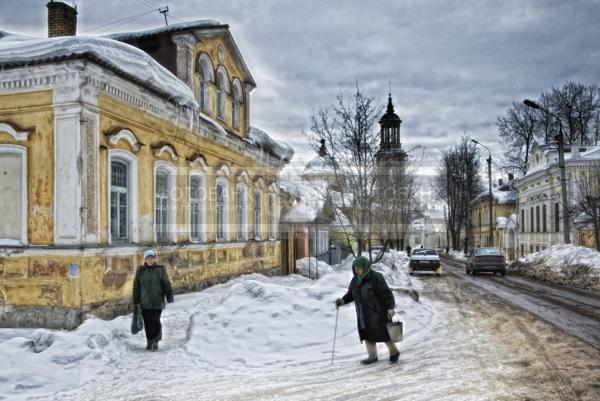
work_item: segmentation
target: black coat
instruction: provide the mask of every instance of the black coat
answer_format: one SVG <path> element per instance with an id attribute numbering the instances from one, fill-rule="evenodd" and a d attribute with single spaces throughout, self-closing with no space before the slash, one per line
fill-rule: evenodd
<path id="1" fill-rule="evenodd" d="M 358 277 L 355 275 L 351 281 L 347 292 L 342 298 L 345 304 L 349 303 L 354 301 L 357 317 L 357 321 L 359 336 L 361 341 L 366 340 L 370 342 L 382 342 L 391 340 L 386 325 L 388 321 L 387 309 L 394 309 L 395 302 L 393 294 L 389 288 L 382 274 L 373 270 L 372 269 L 358 286 Z"/>
<path id="2" fill-rule="evenodd" d="M 139 304 L 142 310 L 150 309 L 153 310 L 164 309 L 165 305 L 165 296 L 168 302 L 173 302 L 173 291 L 165 268 L 161 265 L 156 264 L 151 267 L 144 265 L 138 267 L 135 275 L 133 287 L 133 304 Z"/>

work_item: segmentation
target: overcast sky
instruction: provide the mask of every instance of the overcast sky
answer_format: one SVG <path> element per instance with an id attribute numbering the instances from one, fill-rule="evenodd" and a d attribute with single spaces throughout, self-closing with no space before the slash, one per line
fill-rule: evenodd
<path id="1" fill-rule="evenodd" d="M 252 124 L 293 146 L 296 151 L 296 159 L 305 160 L 313 156 L 302 133 L 309 128 L 310 115 L 321 107 L 330 107 L 339 91 L 351 93 L 356 81 L 382 106 L 386 103 L 389 81 L 397 112 L 403 120 L 401 132 L 403 146 L 408 149 L 421 145 L 427 149 L 425 166 L 436 166 L 437 150 L 456 143 L 465 131 L 493 149 L 495 159 L 501 156 L 495 121 L 513 101 L 536 97 L 542 92 L 572 79 L 587 84 L 600 84 L 600 0 L 501 0 L 495 1 L 473 0 L 370 0 L 220 0 L 74 0 L 79 12 L 78 34 L 103 34 L 157 27 L 165 24 L 162 15 L 151 9 L 155 6 L 168 6 L 174 23 L 199 19 L 213 19 L 228 24 L 258 86 L 252 94 Z M 46 0 L 0 0 L 0 29 L 13 32 L 46 36 Z M 95 27 L 145 12 L 149 14 L 119 25 L 115 24 L 91 30 Z"/>

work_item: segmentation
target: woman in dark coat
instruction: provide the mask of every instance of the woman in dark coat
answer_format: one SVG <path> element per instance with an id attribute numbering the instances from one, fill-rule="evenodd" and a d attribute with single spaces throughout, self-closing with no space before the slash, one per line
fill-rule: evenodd
<path id="1" fill-rule="evenodd" d="M 395 364 L 399 357 L 399 352 L 395 344 L 390 339 L 386 324 L 391 320 L 394 314 L 394 308 L 395 302 L 394 297 L 382 274 L 371 269 L 370 261 L 366 257 L 360 256 L 352 264 L 354 276 L 350 283 L 348 291 L 343 297 L 336 300 L 336 308 L 354 301 L 357 317 L 357 323 L 360 340 L 365 342 L 369 358 L 360 361 L 364 364 L 370 364 L 378 361 L 376 342 L 384 342 L 388 348 L 390 361 Z"/>
<path id="2" fill-rule="evenodd" d="M 133 303 L 141 307 L 147 341 L 146 350 L 158 351 L 158 343 L 162 338 L 162 325 L 160 319 L 162 311 L 165 306 L 165 296 L 168 303 L 173 302 L 173 291 L 165 268 L 161 265 L 156 264 L 156 253 L 152 250 L 147 250 L 144 254 L 144 265 L 139 267 L 136 272 L 133 287 Z"/>

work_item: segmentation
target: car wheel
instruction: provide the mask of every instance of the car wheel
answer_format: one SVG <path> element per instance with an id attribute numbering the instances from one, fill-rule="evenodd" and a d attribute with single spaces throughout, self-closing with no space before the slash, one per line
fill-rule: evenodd
<path id="1" fill-rule="evenodd" d="M 475 269 L 473 269 L 472 268 L 471 273 L 474 277 L 476 274 L 476 273 Z"/>
<path id="2" fill-rule="evenodd" d="M 503 278 L 506 274 L 506 271 L 505 270 L 501 270 L 503 271 L 500 271 L 500 274 Z"/>

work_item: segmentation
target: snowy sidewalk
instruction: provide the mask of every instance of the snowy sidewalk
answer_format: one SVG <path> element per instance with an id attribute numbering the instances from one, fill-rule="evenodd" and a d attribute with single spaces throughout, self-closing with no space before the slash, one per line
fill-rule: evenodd
<path id="1" fill-rule="evenodd" d="M 301 276 L 268 277 L 257 274 L 247 275 L 196 293 L 176 296 L 175 304 L 169 304 L 163 315 L 164 340 L 158 353 L 146 353 L 144 333 L 133 336 L 129 333 L 130 316 L 119 317 L 111 321 L 90 319 L 73 332 L 38 329 L 30 335 L 0 329 L 0 359 L 7 362 L 0 367 L 0 399 L 21 400 L 61 393 L 57 399 L 95 399 L 83 394 L 113 394 L 112 399 L 151 390 L 159 377 L 171 386 L 232 373 L 254 376 L 283 371 L 298 373 L 328 368 L 331 362 L 331 351 L 336 312 L 333 301 L 345 292 L 352 276 L 349 259 L 344 264 L 323 270 L 319 280 L 313 281 Z M 340 309 L 336 347 L 336 363 L 353 363 L 363 357 L 365 347 L 358 342 L 354 307 L 348 306 Z M 423 328 L 431 318 L 431 312 L 405 294 L 395 290 L 397 306 L 407 323 L 407 336 Z M 403 253 L 388 254 L 376 268 L 383 273 L 392 288 L 412 289 L 410 278 L 401 270 L 407 260 Z"/>

